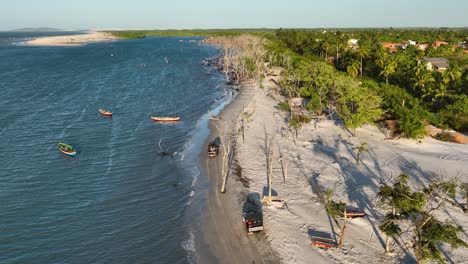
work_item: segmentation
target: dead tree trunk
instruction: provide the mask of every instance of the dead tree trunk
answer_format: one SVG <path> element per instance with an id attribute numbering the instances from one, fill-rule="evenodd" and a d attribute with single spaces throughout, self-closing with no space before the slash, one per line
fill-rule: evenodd
<path id="1" fill-rule="evenodd" d="M 340 240 L 338 246 L 340 248 L 342 247 L 343 239 L 344 241 L 344 236 L 346 228 L 347 220 L 347 215 L 346 208 L 345 206 L 344 213 L 344 222 L 341 234 L 340 236 Z"/>
<path id="2" fill-rule="evenodd" d="M 266 131 L 266 126 L 265 129 L 265 150 L 264 148 L 266 159 L 266 168 L 268 183 L 268 199 L 271 204 L 272 198 L 271 200 L 272 193 L 273 163 L 275 152 L 274 148 L 272 148 L 272 144 L 274 139 L 274 135 L 270 137 Z"/>
<path id="3" fill-rule="evenodd" d="M 222 153 L 222 170 L 221 174 L 222 178 L 222 183 L 220 191 L 221 193 L 225 193 L 226 189 L 226 187 L 227 175 L 229 171 L 230 159 L 232 149 L 233 137 L 232 130 L 231 126 L 225 127 L 224 122 L 220 119 L 216 119 L 219 123 L 214 125 L 217 128 L 220 139 L 221 148 L 223 152 Z"/>

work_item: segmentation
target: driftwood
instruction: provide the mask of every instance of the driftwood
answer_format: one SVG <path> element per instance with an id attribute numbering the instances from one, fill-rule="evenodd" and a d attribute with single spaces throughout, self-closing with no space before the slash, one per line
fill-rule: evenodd
<path id="1" fill-rule="evenodd" d="M 161 146 L 162 140 L 161 138 L 159 141 L 158 147 L 159 145 L 159 151 L 158 153 L 160 156 L 162 158 L 166 156 L 173 158 L 177 155 L 179 154 L 179 155 L 181 154 L 176 151 L 171 151 L 170 148 L 163 149 L 162 144 Z"/>

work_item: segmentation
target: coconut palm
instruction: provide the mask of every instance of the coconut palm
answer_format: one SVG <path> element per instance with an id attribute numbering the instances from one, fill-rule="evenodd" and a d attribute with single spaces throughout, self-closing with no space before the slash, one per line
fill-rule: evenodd
<path id="1" fill-rule="evenodd" d="M 394 73 L 395 74 L 397 66 L 396 61 L 388 57 L 388 58 L 382 66 L 382 71 L 380 72 L 380 76 L 384 76 L 386 79 L 386 86 L 388 86 L 388 80 L 390 75 L 391 77 Z"/>
<path id="2" fill-rule="evenodd" d="M 359 74 L 359 69 L 360 63 L 358 61 L 354 60 L 347 66 L 347 72 L 350 76 L 355 77 Z"/>
<path id="3" fill-rule="evenodd" d="M 360 61 L 360 75 L 362 78 L 363 74 L 363 59 L 368 57 L 370 53 L 370 49 L 369 46 L 365 45 L 360 45 L 358 50 L 356 51 L 356 55 Z"/>
<path id="4" fill-rule="evenodd" d="M 435 80 L 431 72 L 425 69 L 421 70 L 418 70 L 415 75 L 415 77 L 411 79 L 414 82 L 413 87 L 416 91 L 417 88 L 421 99 L 429 95 L 429 85 L 435 82 Z"/>

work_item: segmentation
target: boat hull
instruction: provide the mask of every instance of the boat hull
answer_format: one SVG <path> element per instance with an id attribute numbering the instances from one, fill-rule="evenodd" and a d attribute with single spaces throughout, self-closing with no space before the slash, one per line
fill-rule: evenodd
<path id="1" fill-rule="evenodd" d="M 60 150 L 61 153 L 68 156 L 72 157 L 76 157 L 77 154 L 76 151 L 72 152 L 66 152 L 62 150 Z"/>
<path id="2" fill-rule="evenodd" d="M 71 157 L 75 157 L 77 154 L 76 150 L 72 147 L 71 146 L 64 143 L 59 143 L 58 145 L 59 151 L 63 154 Z"/>
<path id="3" fill-rule="evenodd" d="M 178 122 L 180 121 L 180 117 L 170 117 L 172 118 L 166 117 L 151 117 L 152 120 L 156 122 Z"/>
<path id="4" fill-rule="evenodd" d="M 111 117 L 112 117 L 112 112 L 106 110 L 100 109 L 99 110 L 100 114 L 104 116 Z"/>

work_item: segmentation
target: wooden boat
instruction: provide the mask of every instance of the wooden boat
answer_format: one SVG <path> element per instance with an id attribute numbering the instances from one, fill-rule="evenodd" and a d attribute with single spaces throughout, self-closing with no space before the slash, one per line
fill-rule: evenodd
<path id="1" fill-rule="evenodd" d="M 179 117 L 161 117 L 151 116 L 151 118 L 153 121 L 160 122 L 176 122 L 180 121 L 181 118 Z"/>
<path id="2" fill-rule="evenodd" d="M 58 147 L 61 152 L 66 155 L 73 157 L 75 157 L 77 153 L 75 149 L 71 146 L 67 144 L 63 143 L 58 143 Z"/>
<path id="3" fill-rule="evenodd" d="M 366 216 L 366 213 L 357 209 L 351 208 L 346 208 L 346 216 L 349 218 L 363 217 Z M 342 216 L 344 216 L 343 213 Z"/>
<path id="4" fill-rule="evenodd" d="M 316 246 L 322 248 L 328 249 L 329 248 L 336 248 L 337 246 L 333 239 L 329 238 L 322 237 L 318 237 L 312 236 L 311 239 L 311 243 Z"/>
<path id="5" fill-rule="evenodd" d="M 100 114 L 105 116 L 112 117 L 112 112 L 108 111 L 109 110 L 99 109 Z"/>

